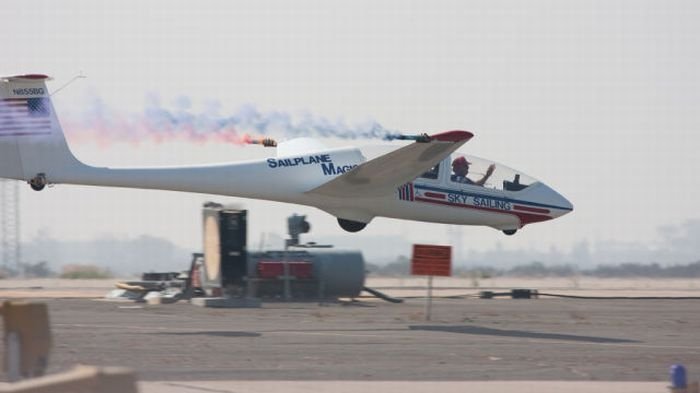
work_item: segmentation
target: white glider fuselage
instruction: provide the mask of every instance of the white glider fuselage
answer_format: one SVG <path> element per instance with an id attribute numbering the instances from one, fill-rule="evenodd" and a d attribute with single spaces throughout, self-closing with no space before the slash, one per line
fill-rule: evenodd
<path id="1" fill-rule="evenodd" d="M 315 158 L 324 157 L 335 168 L 345 166 L 356 166 L 365 160 L 358 150 L 353 148 L 341 148 L 294 157 L 264 159 L 208 165 L 138 168 L 114 168 L 85 166 L 81 163 L 63 176 L 47 176 L 49 181 L 57 183 L 179 191 L 221 195 L 311 205 L 319 198 L 304 193 L 323 184 L 332 178 L 322 174 L 322 168 Z M 271 162 L 282 162 L 281 166 L 275 168 Z M 314 160 L 312 164 L 307 163 L 309 159 Z M 342 162 L 346 165 L 335 165 Z M 301 163 L 304 159 L 307 164 Z"/>
<path id="2" fill-rule="evenodd" d="M 544 184 L 501 165 L 496 166 L 488 182 L 477 185 L 456 181 L 450 170 L 453 153 L 474 135 L 465 131 L 451 131 L 427 137 L 425 141 L 398 147 L 375 159 L 367 160 L 360 149 L 354 147 L 327 149 L 312 141 L 294 140 L 279 145 L 275 156 L 259 160 L 214 165 L 144 168 L 112 168 L 88 166 L 76 159 L 68 147 L 46 89 L 44 75 L 22 75 L 6 78 L 0 82 L 0 177 L 29 181 L 33 188 L 40 189 L 47 183 L 54 183 L 166 190 L 233 196 L 314 206 L 337 217 L 342 227 L 350 231 L 360 230 L 376 216 L 464 225 L 484 225 L 499 229 L 509 234 L 527 224 L 552 219 L 571 211 L 573 207 L 566 199 Z M 480 176 L 491 162 L 468 156 L 472 164 L 472 176 Z"/>
<path id="3" fill-rule="evenodd" d="M 420 177 L 400 187 L 390 194 L 364 197 L 360 196 L 343 197 L 322 195 L 308 192 L 366 161 L 358 148 L 339 148 L 296 156 L 280 157 L 234 163 L 181 167 L 131 168 L 108 168 L 88 166 L 78 162 L 68 171 L 54 171 L 50 168 L 38 168 L 25 176 L 28 181 L 31 173 L 44 173 L 51 183 L 179 191 L 230 196 L 299 204 L 316 207 L 342 219 L 367 223 L 377 216 L 420 221 L 464 225 L 483 225 L 502 230 L 516 230 L 529 223 L 548 220 L 569 212 L 573 208 L 567 201 L 541 182 L 530 184 L 526 190 L 512 192 L 489 187 L 454 183 L 443 177 L 432 179 Z M 451 157 L 447 156 L 439 166 L 448 168 Z"/>

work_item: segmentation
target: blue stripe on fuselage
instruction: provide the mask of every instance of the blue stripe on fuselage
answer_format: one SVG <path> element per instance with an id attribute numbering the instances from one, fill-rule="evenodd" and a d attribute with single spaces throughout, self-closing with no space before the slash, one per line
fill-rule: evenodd
<path id="1" fill-rule="evenodd" d="M 436 191 L 441 192 L 457 194 L 472 197 L 490 198 L 490 199 L 502 201 L 512 203 L 516 203 L 540 207 L 544 207 L 557 209 L 562 210 L 574 210 L 567 208 L 558 206 L 539 203 L 521 200 L 514 199 L 505 197 L 499 197 L 486 194 L 482 194 L 466 192 L 458 190 L 428 186 L 417 184 L 414 183 L 414 188 L 420 190 Z"/>

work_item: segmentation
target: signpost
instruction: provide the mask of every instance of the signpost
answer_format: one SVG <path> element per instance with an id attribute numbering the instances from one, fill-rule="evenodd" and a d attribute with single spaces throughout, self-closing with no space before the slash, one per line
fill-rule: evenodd
<path id="1" fill-rule="evenodd" d="M 428 280 L 427 297 L 425 311 L 425 318 L 428 322 L 431 318 L 432 296 L 432 280 L 433 276 L 451 276 L 451 246 L 429 245 L 414 244 L 411 262 L 411 275 L 423 275 L 428 276 Z"/>

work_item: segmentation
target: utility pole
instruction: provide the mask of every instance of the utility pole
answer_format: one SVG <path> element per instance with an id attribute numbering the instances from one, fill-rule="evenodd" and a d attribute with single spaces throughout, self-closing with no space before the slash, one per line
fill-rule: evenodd
<path id="1" fill-rule="evenodd" d="M 0 242 L 2 249 L 2 268 L 7 272 L 14 271 L 19 274 L 21 269 L 20 220 L 19 213 L 20 209 L 19 202 L 19 188 L 20 182 L 13 180 L 0 180 Z"/>

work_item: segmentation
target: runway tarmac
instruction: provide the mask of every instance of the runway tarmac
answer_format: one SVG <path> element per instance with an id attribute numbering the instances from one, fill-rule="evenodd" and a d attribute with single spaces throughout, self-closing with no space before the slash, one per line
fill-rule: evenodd
<path id="1" fill-rule="evenodd" d="M 568 389 L 592 389 L 584 381 L 621 381 L 613 391 L 659 391 L 668 379 L 668 367 L 674 363 L 685 363 L 691 378 L 700 374 L 700 300 L 454 299 L 435 299 L 432 321 L 424 321 L 424 299 L 410 299 L 401 305 L 366 299 L 359 302 L 330 304 L 267 302 L 259 309 L 205 309 L 185 303 L 158 306 L 79 299 L 48 299 L 55 345 L 50 362 L 50 373 L 66 370 L 78 363 L 103 366 L 127 366 L 137 371 L 143 392 L 209 391 L 226 392 L 265 391 L 277 381 L 296 381 L 302 391 L 315 383 L 319 391 L 341 391 L 340 386 L 350 386 L 361 382 L 381 384 L 385 391 L 426 391 L 446 381 L 443 391 L 473 388 L 484 381 L 539 381 L 520 384 L 497 382 L 486 384 L 495 390 L 529 386 L 539 392 L 561 389 L 557 381 L 569 381 Z M 401 382 L 416 382 L 414 390 L 402 388 Z M 225 390 L 232 381 L 240 381 L 237 389 Z"/>

